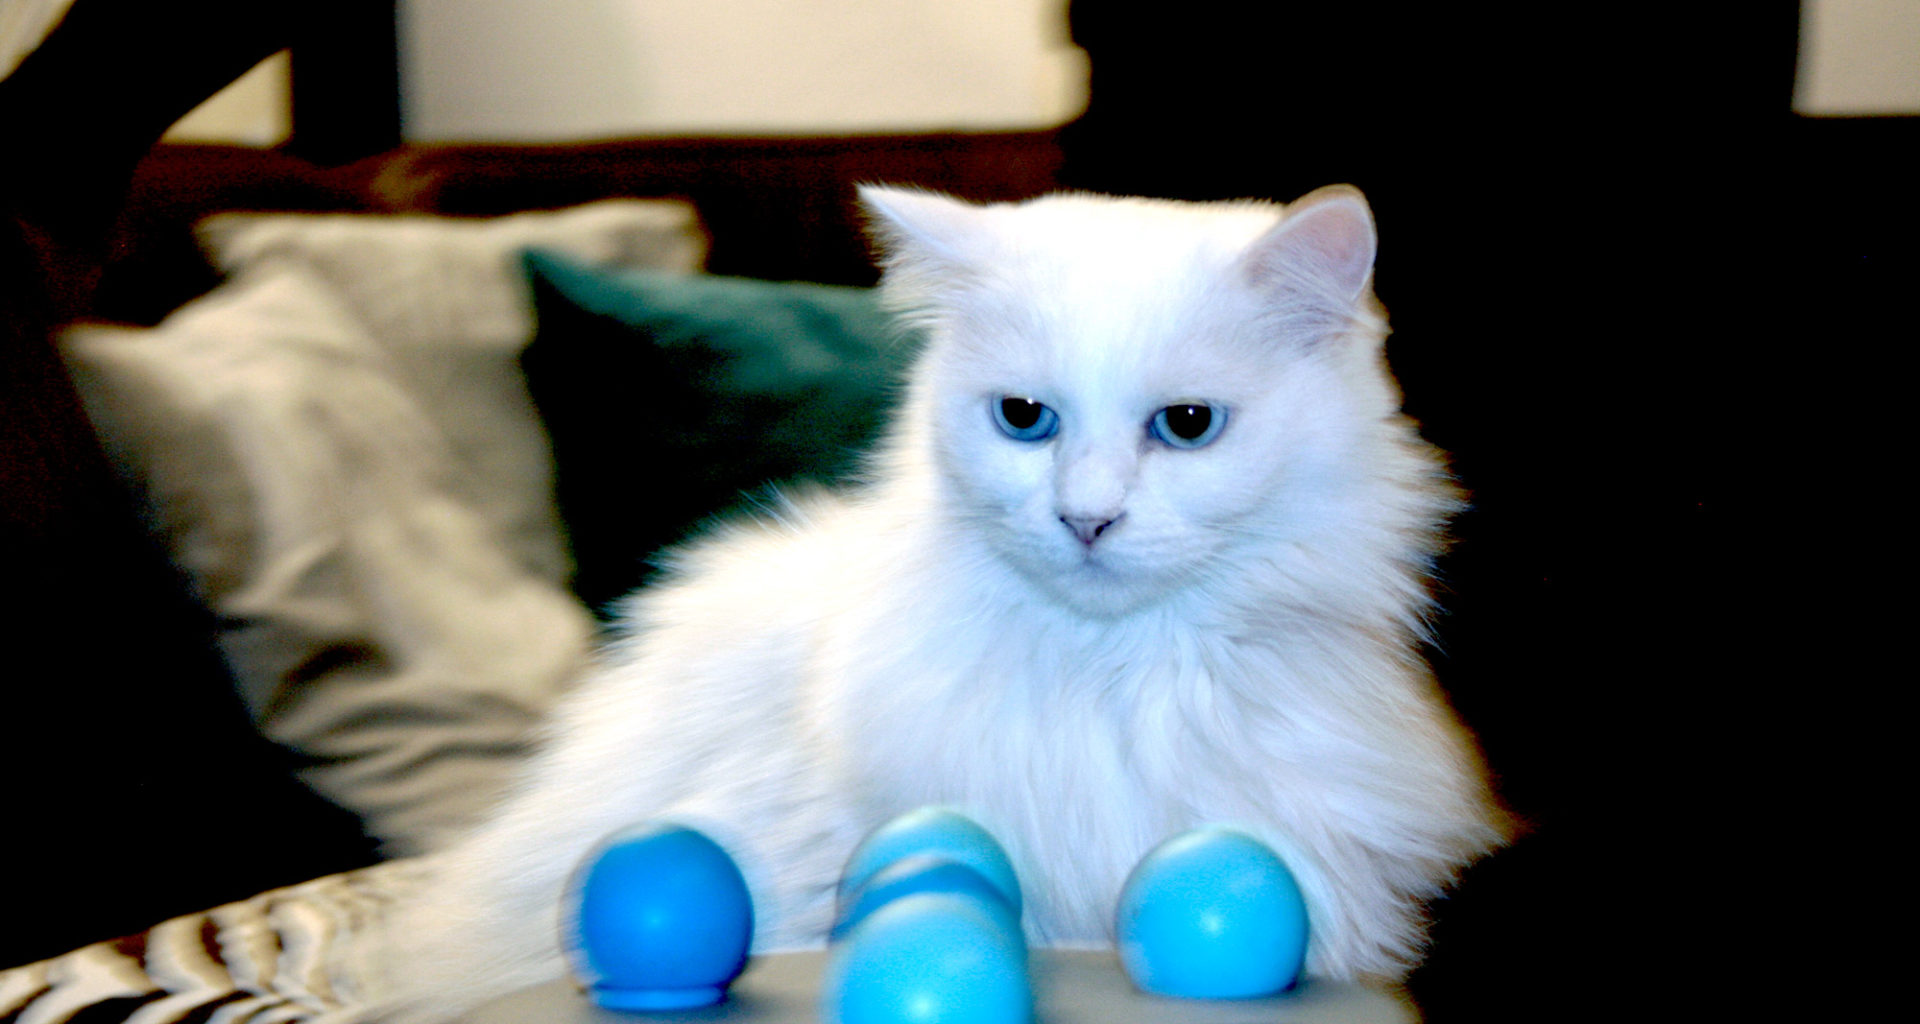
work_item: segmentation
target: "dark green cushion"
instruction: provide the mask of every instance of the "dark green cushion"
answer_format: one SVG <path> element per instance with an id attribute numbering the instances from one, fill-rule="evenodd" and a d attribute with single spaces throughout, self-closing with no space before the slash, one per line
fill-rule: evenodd
<path id="1" fill-rule="evenodd" d="M 764 493 L 770 484 L 846 480 L 881 429 L 917 344 L 880 307 L 871 289 L 597 268 L 548 251 L 532 250 L 524 258 L 534 298 L 538 331 L 522 359 L 530 391 L 549 432 L 555 457 L 557 497 L 576 564 L 574 591 L 597 612 L 647 579 L 657 551 L 692 534 L 706 519 Z"/>

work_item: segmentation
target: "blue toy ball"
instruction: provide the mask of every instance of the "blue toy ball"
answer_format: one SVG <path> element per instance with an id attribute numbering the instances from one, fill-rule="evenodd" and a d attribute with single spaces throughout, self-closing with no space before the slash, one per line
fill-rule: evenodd
<path id="1" fill-rule="evenodd" d="M 1161 844 L 1142 859 L 1124 885 L 1117 912 L 1116 926 L 1122 965 L 1139 988 L 1150 993 L 1191 998 L 1232 999 L 1271 995 L 1292 986 L 1301 974 L 1307 945 L 1308 926 L 1305 902 L 1296 880 L 1279 857 L 1259 840 L 1228 828 L 1206 828 L 1184 833 Z"/>
<path id="2" fill-rule="evenodd" d="M 1025 1024 L 1032 1019 L 1032 991 L 1027 971 L 1025 946 L 976 900 L 951 893 L 923 892 L 905 895 L 874 910 L 833 947 L 823 979 L 821 1015 L 830 1024 Z"/>
<path id="3" fill-rule="evenodd" d="M 1022 897 L 1016 873 L 1004 849 L 982 826 L 953 810 L 937 807 L 923 807 L 894 819 L 867 836 L 852 853 L 843 871 L 838 894 L 843 918 L 855 893 L 879 870 L 906 857 L 919 854 L 934 854 L 967 866 L 1000 890 L 1017 920 L 1022 908 Z"/>
<path id="4" fill-rule="evenodd" d="M 575 973 L 587 986 L 594 1001 L 613 1010 L 657 1010 L 696 1007 L 719 1002 L 746 965 L 753 929 L 752 903 L 739 868 L 719 845 L 698 831 L 669 823 L 651 823 L 612 835 L 581 863 L 569 885 L 565 945 Z"/>
<path id="5" fill-rule="evenodd" d="M 974 868 L 940 854 L 912 854 L 882 867 L 850 894 L 829 938 L 836 942 L 879 908 L 910 894 L 922 892 L 948 893 L 974 900 L 1012 935 L 1015 941 L 1023 941 L 1018 915 L 1001 888 L 988 880 Z"/>

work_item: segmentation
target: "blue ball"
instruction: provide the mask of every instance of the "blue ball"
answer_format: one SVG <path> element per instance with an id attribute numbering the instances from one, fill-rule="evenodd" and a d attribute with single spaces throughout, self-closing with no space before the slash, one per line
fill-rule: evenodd
<path id="1" fill-rule="evenodd" d="M 1138 987 L 1150 993 L 1182 997 L 1225 999 L 1259 997 L 1279 992 L 1296 983 L 1304 963 L 1308 934 L 1307 907 L 1297 882 L 1278 855 L 1254 837 L 1230 829 L 1206 828 L 1184 833 L 1165 842 L 1144 857 L 1126 881 L 1117 910 L 1116 929 L 1122 965 Z"/>
<path id="2" fill-rule="evenodd" d="M 833 947 L 823 979 L 821 1017 L 830 1024 L 1024 1024 L 1032 1019 L 1032 995 L 1024 947 L 975 900 L 951 893 L 924 892 L 907 895 L 876 909 Z"/>
<path id="3" fill-rule="evenodd" d="M 1006 852 L 988 831 L 969 818 L 945 807 L 924 807 L 896 818 L 874 831 L 856 847 L 844 868 L 839 888 L 840 907 L 845 911 L 853 894 L 874 874 L 891 863 L 916 854 L 936 854 L 972 868 L 1002 892 L 1017 918 L 1022 908 L 1022 897 L 1017 875 Z"/>
<path id="4" fill-rule="evenodd" d="M 598 1004 L 615 1009 L 661 1010 L 709 1005 L 723 999 L 728 985 L 745 969 L 753 931 L 753 912 L 746 884 L 736 864 L 717 843 L 698 831 L 669 823 L 651 823 L 611 835 L 582 862 L 568 887 L 565 947 L 575 972 Z"/>
<path id="5" fill-rule="evenodd" d="M 1023 942 L 1018 913 L 1009 903 L 1006 894 L 974 868 L 940 854 L 912 854 L 882 867 L 850 894 L 829 937 L 837 942 L 853 928 L 879 908 L 904 896 L 921 892 L 949 893 L 974 900 L 1007 929 L 1016 942 Z"/>

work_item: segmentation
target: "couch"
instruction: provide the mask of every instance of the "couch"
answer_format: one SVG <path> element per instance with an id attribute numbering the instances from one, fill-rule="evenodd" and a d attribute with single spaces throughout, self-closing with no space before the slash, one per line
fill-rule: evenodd
<path id="1" fill-rule="evenodd" d="M 161 144 L 139 161 L 99 259 L 77 285 L 56 235 L 23 218 L 19 256 L 52 299 L 54 329 L 16 331 L 5 401 L 55 427 L 8 439 L 9 505 L 9 547 L 63 585 L 34 586 L 39 620 L 14 619 L 21 668 L 76 684 L 27 690 L 17 722 L 35 724 L 8 771 L 45 774 L 51 749 L 75 766 L 27 796 L 20 816 L 49 824 L 37 849 L 9 848 L 0 876 L 35 881 L 10 917 L 1 963 L 23 962 L 281 886 L 430 849 L 482 808 L 543 708 L 584 664 L 613 598 L 648 577 L 651 553 L 772 482 L 845 473 L 911 343 L 891 336 L 867 289 L 875 279 L 853 193 L 859 181 L 911 183 L 983 199 L 1016 199 L 1058 187 L 1059 147 L 1052 132 L 828 138 L 647 139 L 560 146 L 406 146 L 331 168 L 277 149 Z M 823 377 L 797 373 L 768 334 L 804 337 L 840 369 Z M 211 821 L 236 845 L 229 854 L 195 848 Z M 168 831 L 192 833 L 183 850 L 151 841 Z"/>

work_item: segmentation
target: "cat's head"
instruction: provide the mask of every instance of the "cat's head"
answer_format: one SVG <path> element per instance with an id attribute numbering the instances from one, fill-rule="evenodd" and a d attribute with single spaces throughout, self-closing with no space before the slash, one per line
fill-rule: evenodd
<path id="1" fill-rule="evenodd" d="M 912 386 L 907 428 L 937 470 L 954 529 L 972 531 L 1022 576 L 1063 605 L 1094 616 L 1120 616 L 1200 586 L 1244 586 L 1250 562 L 1277 559 L 1288 545 L 1307 558 L 1318 535 L 1340 531 L 1399 404 L 1381 357 L 1382 322 L 1373 312 L 1370 283 L 1376 241 L 1371 213 L 1358 191 L 1336 187 L 1284 207 L 1262 203 L 1192 204 L 1068 194 L 1015 205 L 976 206 L 919 191 L 863 190 L 884 256 L 888 300 L 925 329 L 930 343 Z"/>

